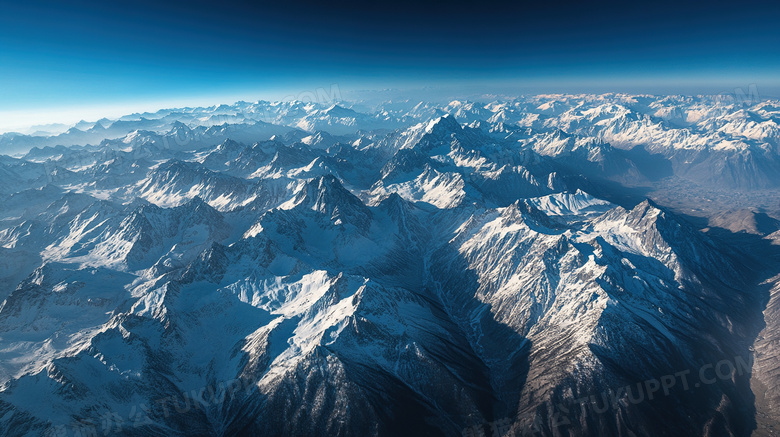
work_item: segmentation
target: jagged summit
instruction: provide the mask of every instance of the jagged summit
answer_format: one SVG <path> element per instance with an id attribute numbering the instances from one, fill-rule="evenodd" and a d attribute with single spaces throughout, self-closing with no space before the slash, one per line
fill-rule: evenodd
<path id="1" fill-rule="evenodd" d="M 304 184 L 292 200 L 281 208 L 288 208 L 293 207 L 310 209 L 331 218 L 335 222 L 347 222 L 362 226 L 370 219 L 371 213 L 358 198 L 347 190 L 335 176 L 329 174 L 315 178 Z"/>
<path id="2" fill-rule="evenodd" d="M 427 123 L 425 127 L 425 132 L 429 134 L 445 134 L 460 131 L 461 126 L 452 114 L 446 114 Z"/>

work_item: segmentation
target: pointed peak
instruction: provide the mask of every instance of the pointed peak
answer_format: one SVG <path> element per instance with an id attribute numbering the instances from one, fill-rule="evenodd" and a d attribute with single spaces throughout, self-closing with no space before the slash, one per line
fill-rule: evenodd
<path id="1" fill-rule="evenodd" d="M 217 150 L 236 150 L 242 148 L 243 146 L 239 143 L 229 138 L 226 138 L 222 143 L 217 146 Z"/>
<path id="2" fill-rule="evenodd" d="M 341 198 L 347 195 L 354 197 L 341 183 L 336 177 L 331 174 L 324 175 L 315 177 L 302 184 L 295 196 L 295 205 L 299 205 L 303 204 L 314 209 L 319 209 L 322 202 L 330 203 L 332 200 Z"/>
<path id="3" fill-rule="evenodd" d="M 648 198 L 647 198 L 641 202 L 634 207 L 631 211 L 634 211 L 644 213 L 654 210 L 662 211 L 662 208 L 655 203 L 655 202 Z"/>
<path id="4" fill-rule="evenodd" d="M 343 186 L 340 180 L 335 176 L 331 174 L 326 174 L 314 179 L 316 182 L 319 189 L 334 188 L 339 190 L 343 190 L 348 191 Z"/>
<path id="5" fill-rule="evenodd" d="M 407 210 L 412 208 L 415 206 L 413 204 L 405 199 L 396 192 L 391 192 L 390 194 L 383 198 L 377 206 L 378 208 L 387 210 L 393 212 L 401 210 Z"/>
<path id="6" fill-rule="evenodd" d="M 313 179 L 307 184 L 306 197 L 317 202 L 319 204 L 323 202 L 330 203 L 338 203 L 345 201 L 352 203 L 360 203 L 362 206 L 362 202 L 343 186 L 342 182 L 338 178 L 331 174 L 326 174 Z"/>
<path id="7" fill-rule="evenodd" d="M 609 213 L 610 219 L 621 219 L 625 220 L 633 226 L 644 227 L 655 225 L 659 218 L 666 218 L 665 212 L 649 199 L 646 199 L 632 208 L 626 208 L 620 207 L 616 208 Z"/>
<path id="8" fill-rule="evenodd" d="M 519 199 L 502 211 L 502 216 L 513 221 L 521 221 L 532 227 L 542 226 L 546 228 L 553 229 L 559 227 L 558 223 L 544 211 L 532 202 L 527 199 Z"/>
<path id="9" fill-rule="evenodd" d="M 292 200 L 286 205 L 280 206 L 281 209 L 303 208 L 310 209 L 328 217 L 334 225 L 349 223 L 366 232 L 370 226 L 371 211 L 353 194 L 343 186 L 339 179 L 330 174 L 326 174 L 312 179 L 303 185 Z"/>
<path id="10" fill-rule="evenodd" d="M 181 169 L 190 168 L 193 166 L 189 163 L 178 159 L 170 159 L 157 166 L 156 170 L 162 171 L 166 171 L 170 169 Z"/>
<path id="11" fill-rule="evenodd" d="M 207 206 L 211 208 L 199 195 L 196 195 L 184 204 L 186 205 L 190 205 L 196 207 Z"/>
<path id="12" fill-rule="evenodd" d="M 447 133 L 460 131 L 461 127 L 455 117 L 450 114 L 446 114 L 442 116 L 432 120 L 428 123 L 425 129 L 426 133 Z"/>
<path id="13" fill-rule="evenodd" d="M 200 219 L 207 218 L 211 220 L 218 219 L 219 215 L 218 211 L 199 196 L 196 195 L 185 203 L 177 207 L 186 212 L 191 213 Z"/>
<path id="14" fill-rule="evenodd" d="M 556 139 L 568 139 L 573 137 L 573 135 L 566 132 L 561 129 L 557 128 L 556 128 L 548 134 L 548 137 Z"/>
<path id="15" fill-rule="evenodd" d="M 323 114 L 340 117 L 349 117 L 354 116 L 358 114 L 357 112 L 351 109 L 341 106 L 337 104 L 334 104 L 322 112 Z"/>

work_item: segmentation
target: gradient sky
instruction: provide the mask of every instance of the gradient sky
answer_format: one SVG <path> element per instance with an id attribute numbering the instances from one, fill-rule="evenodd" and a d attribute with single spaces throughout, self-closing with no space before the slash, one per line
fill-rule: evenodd
<path id="1" fill-rule="evenodd" d="M 670 1 L 641 2 L 545 1 L 541 2 L 453 1 L 443 2 L 265 1 L 115 1 L 111 2 L 3 1 L 0 22 L 0 128 L 33 119 L 47 122 L 77 114 L 122 112 L 166 106 L 280 98 L 335 84 L 343 91 L 366 89 L 473 86 L 493 92 L 505 89 L 523 92 L 608 91 L 673 93 L 726 92 L 755 83 L 762 94 L 780 95 L 780 2 Z"/>

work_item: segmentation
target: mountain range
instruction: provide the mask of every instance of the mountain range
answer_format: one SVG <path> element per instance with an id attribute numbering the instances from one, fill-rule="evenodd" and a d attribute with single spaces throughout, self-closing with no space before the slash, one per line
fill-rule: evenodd
<path id="1" fill-rule="evenodd" d="M 82 123 L 56 136 L 0 134 L 0 234 L 0 436 L 444 435 L 645 436 L 768 436 L 780 430 L 780 361 L 777 357 L 780 303 L 780 102 L 707 97 L 606 94 L 491 97 L 483 101 L 420 102 L 413 99 L 380 103 L 245 102 L 211 107 L 170 109 Z"/>

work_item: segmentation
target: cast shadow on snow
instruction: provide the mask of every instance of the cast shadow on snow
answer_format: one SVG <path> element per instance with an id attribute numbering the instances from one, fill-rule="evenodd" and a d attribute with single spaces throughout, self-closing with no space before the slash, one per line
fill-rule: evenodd
<path id="1" fill-rule="evenodd" d="M 762 235 L 745 232 L 735 232 L 724 228 L 708 227 L 707 219 L 675 212 L 671 212 L 675 217 L 697 229 L 706 231 L 706 236 L 712 239 L 718 248 L 725 248 L 724 253 L 746 279 L 741 285 L 744 289 L 736 290 L 716 279 L 709 281 L 709 286 L 731 299 L 730 294 L 739 294 L 727 309 L 729 316 L 744 327 L 740 339 L 726 343 L 723 350 L 717 352 L 698 350 L 692 351 L 701 361 L 697 363 L 686 363 L 676 352 L 669 355 L 675 357 L 673 367 L 655 369 L 658 375 L 635 375 L 633 383 L 638 383 L 670 373 L 688 370 L 698 379 L 697 372 L 704 366 L 717 364 L 720 360 L 727 360 L 733 365 L 740 359 L 753 365 L 753 345 L 762 329 L 766 327 L 763 313 L 769 301 L 771 285 L 764 282 L 780 272 L 780 245 L 775 245 Z M 666 408 L 674 408 L 676 404 L 703 404 L 708 406 L 707 411 L 716 411 L 721 401 L 719 393 L 725 393 L 734 404 L 730 414 L 714 414 L 707 426 L 712 430 L 731 428 L 746 436 L 757 428 L 756 397 L 751 386 L 752 370 L 734 376 L 734 381 L 718 381 L 714 386 L 706 387 L 702 391 L 674 389 L 671 397 L 657 398 L 650 405 L 651 411 L 662 411 Z M 603 181 L 595 183 L 597 195 L 629 208 L 646 199 L 644 195 L 651 189 L 628 188 L 616 182 Z M 608 351 L 593 350 L 601 356 L 608 356 Z M 766 235 L 776 229 L 763 229 Z M 674 398 L 675 392 L 680 398 Z"/>
<path id="2" fill-rule="evenodd" d="M 422 278 L 399 281 L 390 286 L 403 286 L 432 316 L 437 330 L 416 329 L 425 321 L 416 320 L 413 313 L 404 322 L 412 342 L 423 351 L 423 357 L 419 362 L 413 355 L 407 363 L 412 368 L 412 372 L 398 372 L 363 361 L 361 355 L 350 352 L 350 343 L 322 345 L 304 370 L 295 370 L 291 384 L 275 392 L 273 400 L 255 390 L 222 407 L 225 418 L 221 428 L 230 432 L 224 435 L 283 435 L 284 431 L 325 433 L 332 435 L 396 435 L 429 436 L 461 435 L 464 429 L 481 425 L 487 436 L 491 434 L 490 424 L 495 421 L 515 417 L 520 393 L 527 378 L 530 342 L 507 325 L 497 322 L 490 316 L 490 308 L 475 297 L 479 284 L 476 273 L 469 269 L 465 260 L 455 247 L 444 245 L 436 251 L 436 261 L 428 273 L 423 269 L 395 267 L 411 275 L 423 274 Z M 361 337 L 350 341 L 371 343 L 377 338 L 368 312 L 363 328 L 349 335 Z M 340 407 L 338 397 L 345 394 L 335 387 L 349 387 L 347 400 L 353 412 L 347 416 L 330 413 Z M 344 372 L 336 376 L 326 363 L 335 360 L 343 367 Z M 378 271 L 369 275 L 379 283 L 394 281 Z M 260 363 L 251 375 L 261 375 L 268 363 Z M 322 392 L 323 398 L 307 399 L 303 393 Z M 423 263 L 423 259 L 413 256 L 406 263 Z M 252 381 L 246 381 L 245 386 L 252 387 Z M 197 422 L 206 423 L 203 416 Z M 334 276 L 341 272 L 331 271 Z"/>
<path id="3" fill-rule="evenodd" d="M 481 302 L 476 295 L 480 285 L 478 275 L 468 267 L 468 262 L 452 244 L 446 244 L 439 248 L 433 255 L 437 261 L 432 264 L 428 286 L 437 289 L 443 312 L 447 306 L 450 316 L 462 335 L 468 342 L 469 354 L 475 359 L 475 364 L 470 366 L 472 370 L 473 385 L 486 388 L 481 404 L 482 418 L 459 419 L 462 426 L 472 428 L 482 426 L 486 435 L 491 435 L 490 423 L 504 419 L 515 420 L 518 411 L 520 395 L 525 386 L 529 370 L 529 358 L 531 347 L 531 341 L 506 324 L 496 321 L 491 305 Z"/>

